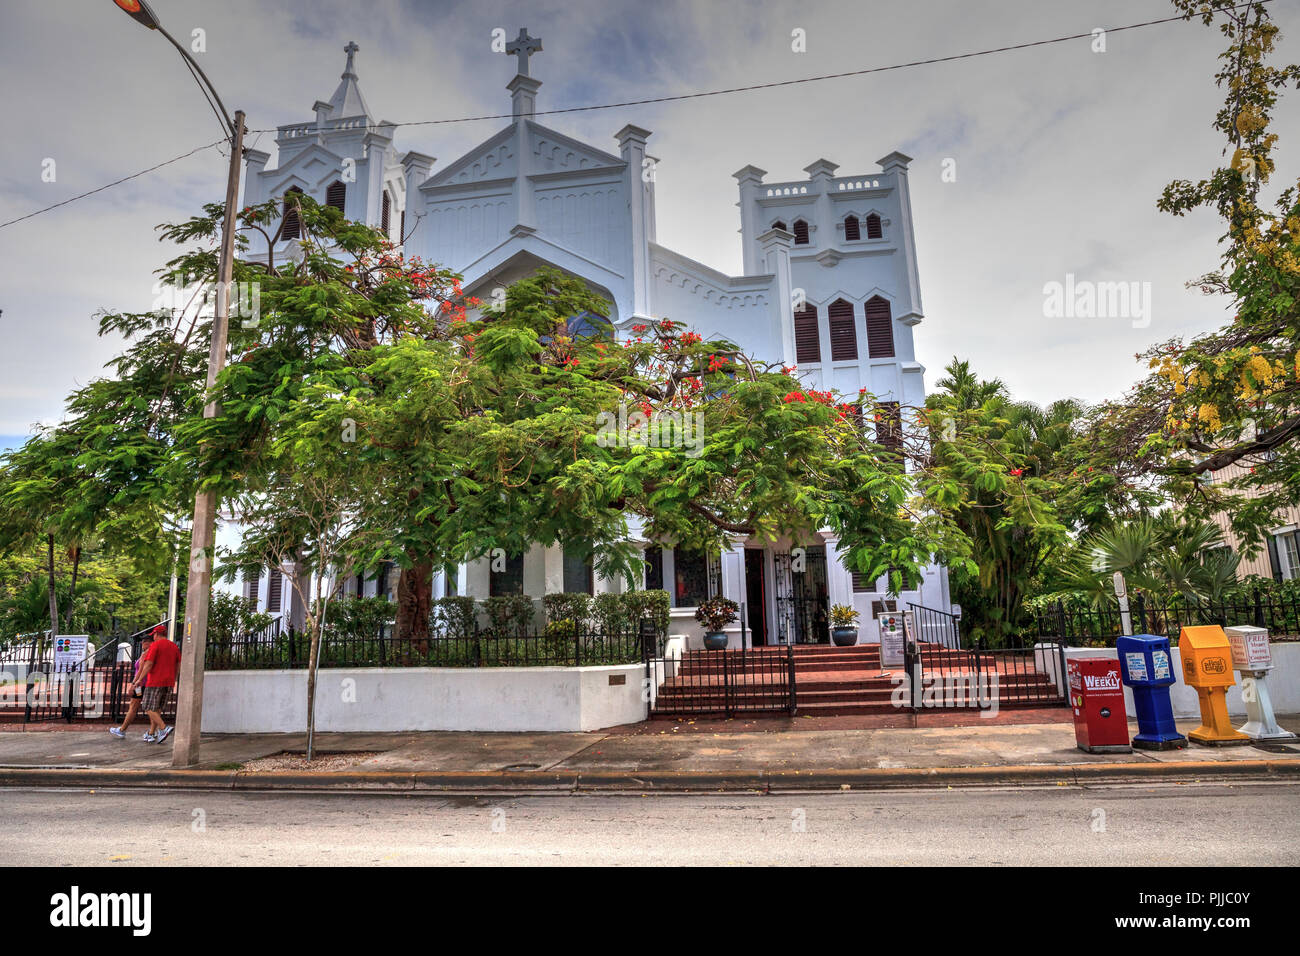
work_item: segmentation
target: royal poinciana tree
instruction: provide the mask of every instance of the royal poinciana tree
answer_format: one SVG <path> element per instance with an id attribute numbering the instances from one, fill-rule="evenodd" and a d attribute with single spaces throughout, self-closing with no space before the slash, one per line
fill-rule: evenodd
<path id="1" fill-rule="evenodd" d="M 1143 356 L 1153 371 L 1122 400 L 1103 406 L 1093 425 L 1094 466 L 1129 482 L 1151 482 L 1167 499 L 1195 516 L 1224 512 L 1247 544 L 1258 544 L 1279 509 L 1300 500 L 1300 199 L 1296 184 L 1283 185 L 1276 165 L 1278 137 L 1270 125 L 1277 100 L 1286 88 L 1300 83 L 1300 65 L 1270 66 L 1279 33 L 1264 3 L 1240 3 L 1233 0 L 1175 0 L 1175 6 L 1189 18 L 1218 26 L 1228 41 L 1216 79 L 1227 96 L 1212 125 L 1225 139 L 1222 164 L 1203 180 L 1170 182 L 1159 202 L 1159 208 L 1178 217 L 1202 208 L 1216 211 L 1224 223 L 1221 266 L 1190 283 L 1210 295 L 1223 297 L 1234 316 L 1222 329 L 1185 341 L 1176 338 L 1153 347 Z M 1227 480 L 1212 480 L 1216 474 L 1234 465 Z"/>

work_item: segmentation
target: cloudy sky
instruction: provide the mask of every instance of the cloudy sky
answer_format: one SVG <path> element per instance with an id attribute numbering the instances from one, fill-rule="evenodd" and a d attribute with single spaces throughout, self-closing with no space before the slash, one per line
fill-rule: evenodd
<path id="1" fill-rule="evenodd" d="M 1066 395 L 1093 401 L 1117 395 L 1141 373 L 1133 355 L 1155 341 L 1220 325 L 1223 305 L 1184 288 L 1185 281 L 1216 265 L 1219 225 L 1209 214 L 1176 220 L 1154 209 L 1161 189 L 1172 178 L 1198 178 L 1219 161 L 1221 144 L 1209 124 L 1221 98 L 1211 79 L 1223 41 L 1215 29 L 1180 22 L 1108 35 L 1104 54 L 1087 40 L 860 77 L 685 101 L 540 118 L 546 124 L 616 153 L 613 133 L 629 121 L 653 131 L 660 242 L 729 273 L 741 271 L 734 171 L 751 162 L 769 171 L 769 181 L 802 178 L 802 167 L 823 156 L 839 164 L 841 175 L 874 171 L 875 160 L 896 148 L 912 156 L 913 206 L 926 319 L 915 335 L 930 386 L 954 354 L 971 359 L 979 373 L 1003 379 L 1017 396 L 1044 403 Z M 335 89 L 349 39 L 361 45 L 356 65 L 369 107 L 382 119 L 403 122 L 507 112 L 514 60 L 490 52 L 492 29 L 527 27 L 546 47 L 533 61 L 541 110 L 755 84 L 987 49 L 1170 16 L 1167 0 L 912 0 L 908 2 L 561 0 L 526 3 L 443 0 L 151 0 L 158 15 L 178 38 L 203 29 L 207 51 L 197 55 L 231 109 L 244 108 L 253 130 L 312 119 L 311 105 Z M 174 50 L 104 0 L 9 3 L 0 11 L 0 70 L 8 128 L 0 139 L 0 223 L 148 167 L 215 139 L 220 131 Z M 66 393 L 97 375 L 120 343 L 96 338 L 96 311 L 150 307 L 155 270 L 170 252 L 156 241 L 155 224 L 180 219 L 224 193 L 224 159 L 214 148 L 109 191 L 0 230 L 0 448 L 16 443 L 35 422 L 58 421 Z M 1069 274 L 1086 281 L 1151 283 L 1151 321 L 1045 317 L 1043 287 Z M 501 127 L 495 120 L 400 130 L 398 147 L 433 154 L 439 169 Z M 1279 59 L 1300 60 L 1300 4 L 1276 0 L 1273 13 L 1283 31 Z M 1278 110 L 1282 179 L 1296 178 L 1286 133 L 1300 131 L 1300 97 Z M 274 153 L 273 133 L 261 133 L 250 143 Z M 806 30 L 806 52 L 791 51 L 795 29 Z M 941 176 L 948 159 L 955 160 L 956 181 Z"/>

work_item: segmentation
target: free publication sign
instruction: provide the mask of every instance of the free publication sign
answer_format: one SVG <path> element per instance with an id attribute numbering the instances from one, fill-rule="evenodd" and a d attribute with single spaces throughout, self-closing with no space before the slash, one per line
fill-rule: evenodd
<path id="1" fill-rule="evenodd" d="M 77 669 L 81 666 L 87 656 L 88 640 L 88 635 L 60 635 L 55 638 L 54 651 L 54 661 L 56 673 Z"/>

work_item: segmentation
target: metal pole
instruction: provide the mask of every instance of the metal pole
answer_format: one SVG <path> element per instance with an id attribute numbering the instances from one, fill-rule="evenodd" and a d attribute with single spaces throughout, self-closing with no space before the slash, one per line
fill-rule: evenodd
<path id="1" fill-rule="evenodd" d="M 204 664 L 212 574 L 216 509 L 215 492 L 201 489 L 196 495 L 186 603 L 185 627 L 181 649 L 180 678 L 173 766 L 179 768 L 190 767 L 198 763 L 202 715 Z M 212 330 L 207 384 L 209 399 L 204 409 L 204 419 L 216 418 L 219 408 L 213 397 L 218 376 L 226 362 L 229 297 L 233 274 L 236 208 L 240 183 L 245 113 L 237 111 L 234 116 L 234 135 L 232 140 L 215 311 Z"/>

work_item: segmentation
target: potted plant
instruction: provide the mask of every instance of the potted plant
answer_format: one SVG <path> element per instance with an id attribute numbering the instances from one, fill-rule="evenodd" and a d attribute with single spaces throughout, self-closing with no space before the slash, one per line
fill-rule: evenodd
<path id="1" fill-rule="evenodd" d="M 728 642 L 728 636 L 725 632 L 725 628 L 737 620 L 739 608 L 738 603 L 723 597 L 715 597 L 700 603 L 695 612 L 695 618 L 704 628 L 704 645 L 706 649 L 715 650 L 726 649 Z"/>
<path id="2" fill-rule="evenodd" d="M 856 644 L 858 635 L 857 624 L 860 615 L 858 611 L 846 605 L 838 604 L 831 607 L 832 640 L 836 646 L 851 646 Z"/>

